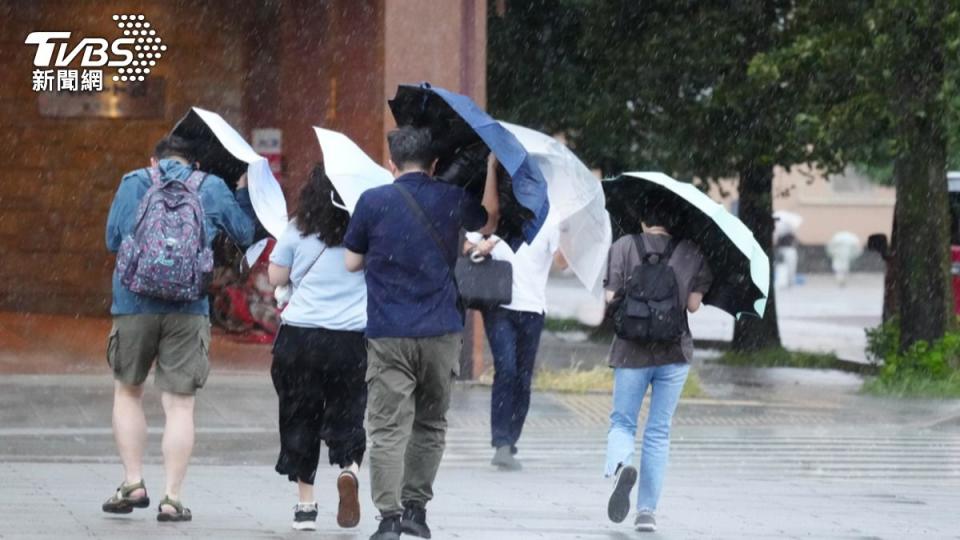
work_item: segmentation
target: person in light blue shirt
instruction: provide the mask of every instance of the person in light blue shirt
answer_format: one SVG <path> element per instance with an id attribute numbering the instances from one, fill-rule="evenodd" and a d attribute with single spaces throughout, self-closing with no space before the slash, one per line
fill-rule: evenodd
<path id="1" fill-rule="evenodd" d="M 155 365 L 155 383 L 162 392 L 161 399 L 166 420 L 163 437 L 163 451 L 166 474 L 165 496 L 159 506 L 158 521 L 191 521 L 192 513 L 180 503 L 180 491 L 194 443 L 194 394 L 206 381 L 209 371 L 208 355 L 210 338 L 209 307 L 206 294 L 195 300 L 178 302 L 152 298 L 132 292 L 121 283 L 119 273 L 116 268 L 113 275 L 112 326 L 108 341 L 107 356 L 115 381 L 113 416 L 114 434 L 124 470 L 124 482 L 102 506 L 104 512 L 126 514 L 137 508 L 147 508 L 150 503 L 142 476 L 142 459 L 147 439 L 147 426 L 142 402 L 143 383 Z M 107 250 L 117 253 L 124 239 L 135 232 L 141 202 L 151 185 L 151 170 L 156 168 L 158 178 L 164 182 L 185 182 L 198 169 L 197 150 L 193 142 L 171 134 L 156 145 L 150 168 L 136 170 L 123 176 L 109 212 L 105 237 Z M 224 232 L 242 247 L 251 243 L 254 235 L 255 219 L 244 176 L 239 179 L 236 193 L 232 193 L 222 178 L 206 173 L 198 189 L 208 247 L 218 233 Z"/>
<path id="2" fill-rule="evenodd" d="M 367 290 L 363 273 L 347 272 L 343 242 L 351 216 L 335 199 L 339 197 L 321 165 L 316 165 L 300 194 L 297 212 L 271 252 L 269 271 L 271 284 L 278 286 L 292 285 L 292 295 L 281 315 L 282 324 L 273 347 L 272 379 L 279 399 L 279 423 L 281 447 L 275 470 L 298 484 L 299 500 L 294 513 L 293 529 L 315 530 L 318 511 L 313 488 L 322 440 L 329 447 L 329 463 L 342 468 L 336 484 L 340 499 L 336 521 L 342 527 L 354 527 L 359 523 L 358 472 L 367 445 L 363 421 L 368 391 L 364 379 L 367 367 L 365 331 L 367 323 Z"/>

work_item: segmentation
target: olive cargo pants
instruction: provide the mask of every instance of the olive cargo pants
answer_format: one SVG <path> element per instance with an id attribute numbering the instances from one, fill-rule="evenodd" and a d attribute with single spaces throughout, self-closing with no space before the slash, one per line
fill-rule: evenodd
<path id="1" fill-rule="evenodd" d="M 368 429 L 371 445 L 369 456 L 372 496 L 376 507 L 385 516 L 402 513 L 404 503 L 426 504 L 434 496 L 432 487 L 444 450 L 447 424 L 446 413 L 449 407 L 452 381 L 459 373 L 459 358 L 462 345 L 461 333 L 435 337 L 417 338 L 377 338 L 368 340 L 368 362 L 366 378 L 368 389 Z"/>

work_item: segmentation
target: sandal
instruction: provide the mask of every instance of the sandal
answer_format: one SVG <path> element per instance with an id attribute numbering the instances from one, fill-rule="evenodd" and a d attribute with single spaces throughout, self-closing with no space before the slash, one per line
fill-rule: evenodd
<path id="1" fill-rule="evenodd" d="M 146 494 L 145 482 L 141 479 L 139 482 L 132 484 L 121 484 L 116 491 L 114 495 L 105 501 L 102 506 L 102 510 L 108 513 L 123 514 L 127 514 L 132 512 L 134 508 L 147 508 L 150 504 L 149 498 Z M 130 497 L 130 493 L 142 489 L 145 495 L 135 498 Z"/>
<path id="2" fill-rule="evenodd" d="M 157 522 L 177 522 L 192 521 L 192 516 L 191 511 L 183 506 L 181 502 L 173 500 L 169 496 L 165 496 L 158 506 Z M 163 506 L 165 505 L 174 508 L 175 512 L 163 512 Z"/>

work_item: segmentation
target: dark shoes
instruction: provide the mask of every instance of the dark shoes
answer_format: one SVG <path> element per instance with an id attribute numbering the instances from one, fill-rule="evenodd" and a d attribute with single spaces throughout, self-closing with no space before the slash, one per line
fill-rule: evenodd
<path id="1" fill-rule="evenodd" d="M 635 522 L 635 530 L 639 532 L 652 532 L 656 531 L 656 521 L 653 513 L 648 511 L 640 511 L 637 516 Z"/>
<path id="2" fill-rule="evenodd" d="M 630 495 L 638 477 L 638 473 L 636 467 L 629 466 L 621 466 L 617 471 L 614 482 L 614 488 L 608 503 L 608 516 L 610 520 L 616 523 L 622 522 L 628 516 L 630 509 Z"/>
<path id="3" fill-rule="evenodd" d="M 139 482 L 132 484 L 121 484 L 117 489 L 114 495 L 104 502 L 101 509 L 106 513 L 127 514 L 132 512 L 134 508 L 147 508 L 150 504 L 150 500 L 146 493 L 145 482 L 141 479 Z M 143 490 L 143 495 L 135 498 L 130 495 L 137 490 Z"/>
<path id="4" fill-rule="evenodd" d="M 157 522 L 186 522 L 192 520 L 192 514 L 190 509 L 184 507 L 182 503 L 178 500 L 171 499 L 169 496 L 165 496 L 163 500 L 159 503 L 157 518 Z M 172 513 L 164 510 L 164 506 L 174 509 Z"/>
<path id="5" fill-rule="evenodd" d="M 522 469 L 522 464 L 515 458 L 513 449 L 509 446 L 502 446 L 497 448 L 494 456 L 491 462 L 492 465 L 497 466 L 500 470 L 507 471 L 517 471 Z"/>
<path id="6" fill-rule="evenodd" d="M 316 502 L 312 503 L 298 503 L 295 507 L 295 514 L 292 526 L 293 530 L 308 531 L 316 530 L 316 523 L 318 515 L 318 508 Z"/>
<path id="7" fill-rule="evenodd" d="M 406 503 L 400 526 L 403 534 L 427 539 L 431 538 L 431 532 L 426 522 L 426 511 L 423 506 L 415 503 Z"/>
<path id="8" fill-rule="evenodd" d="M 355 474 L 349 470 L 345 470 L 338 475 L 337 484 L 337 488 L 339 496 L 339 503 L 337 517 L 337 522 L 340 527 L 345 528 L 349 528 L 356 527 L 360 520 L 360 507 L 358 491 L 358 480 Z"/>
<path id="9" fill-rule="evenodd" d="M 381 519 L 377 532 L 370 537 L 370 540 L 399 540 L 401 532 L 401 515 L 393 515 L 391 516 L 386 516 Z"/>

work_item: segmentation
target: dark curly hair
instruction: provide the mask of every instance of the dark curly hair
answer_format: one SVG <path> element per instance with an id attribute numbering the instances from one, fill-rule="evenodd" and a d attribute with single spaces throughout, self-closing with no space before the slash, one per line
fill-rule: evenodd
<path id="1" fill-rule="evenodd" d="M 333 193 L 339 201 L 339 195 L 325 172 L 323 165 L 318 163 L 314 167 L 306 183 L 300 192 L 297 210 L 295 214 L 298 229 L 303 237 L 317 235 L 327 246 L 334 247 L 342 244 L 349 221 L 349 212 L 335 206 L 331 198 Z"/>

